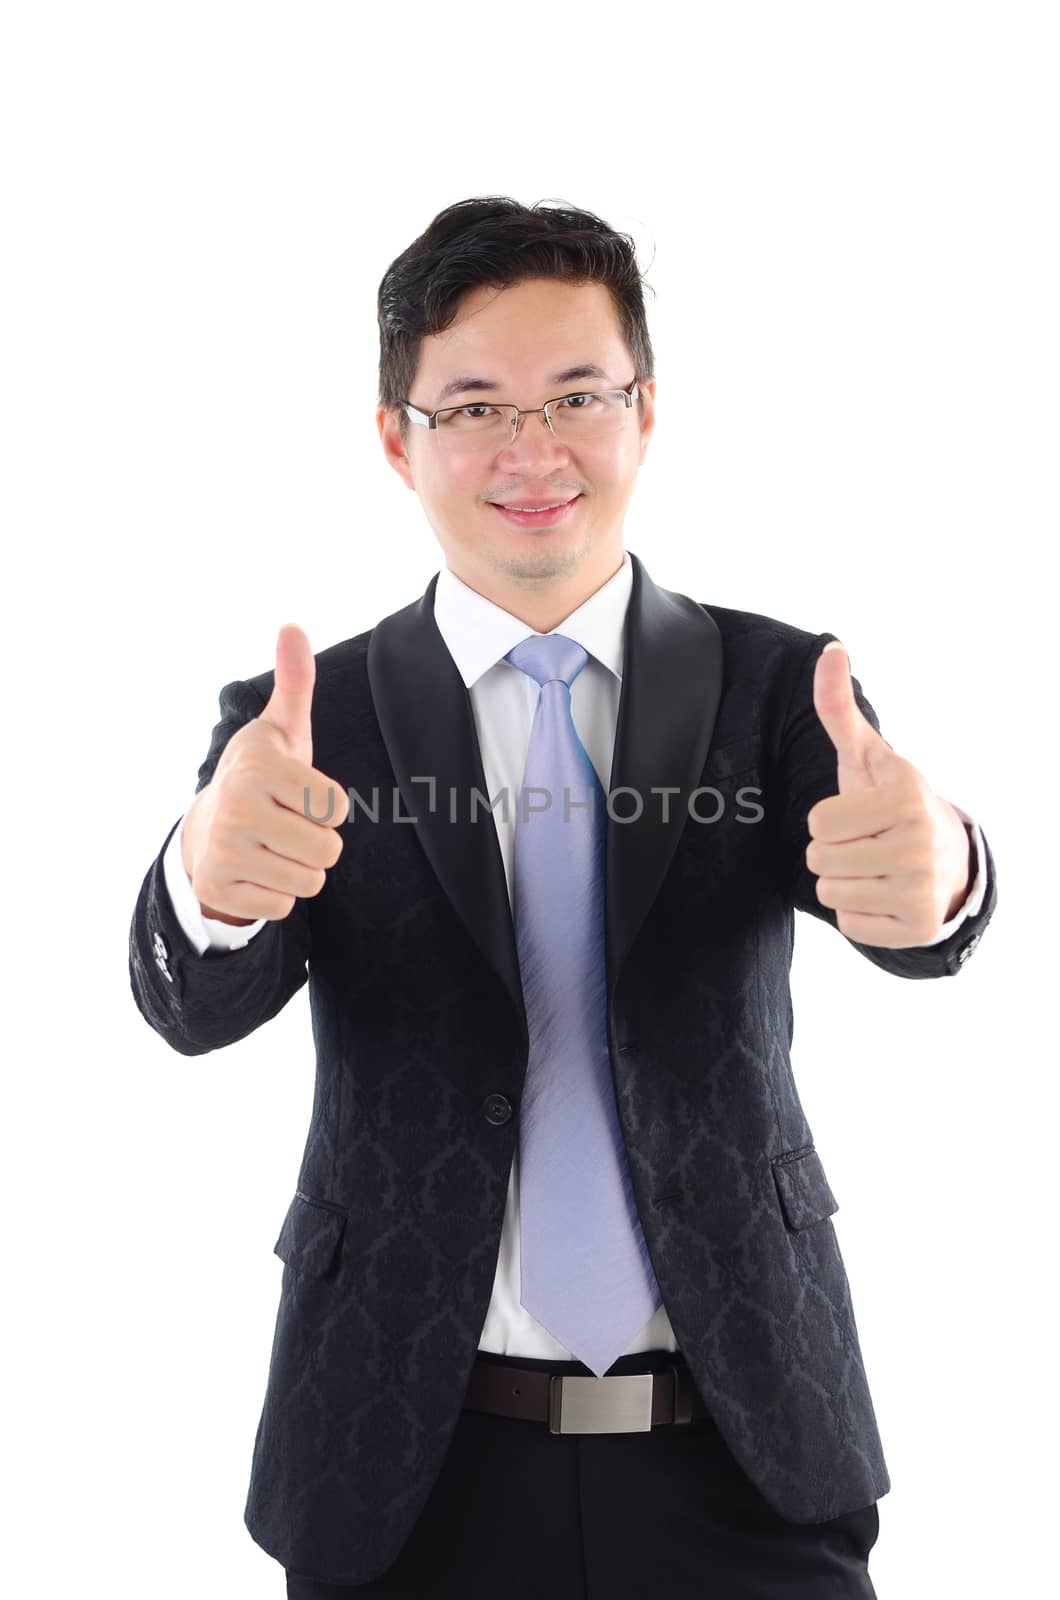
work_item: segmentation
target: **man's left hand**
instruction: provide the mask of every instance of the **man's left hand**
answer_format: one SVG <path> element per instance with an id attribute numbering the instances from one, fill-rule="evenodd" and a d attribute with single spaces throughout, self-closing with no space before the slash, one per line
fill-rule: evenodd
<path id="1" fill-rule="evenodd" d="M 860 711 L 855 699 L 846 651 L 838 642 L 829 642 L 816 664 L 813 705 L 836 751 L 838 794 L 815 803 L 806 817 L 811 839 L 805 854 L 806 864 L 817 877 L 816 892 L 820 903 L 836 910 L 838 931 L 860 944 L 896 949 L 915 947 L 930 943 L 967 898 L 972 852 L 966 827 L 953 805 L 936 794 L 913 764 L 898 756 Z"/>

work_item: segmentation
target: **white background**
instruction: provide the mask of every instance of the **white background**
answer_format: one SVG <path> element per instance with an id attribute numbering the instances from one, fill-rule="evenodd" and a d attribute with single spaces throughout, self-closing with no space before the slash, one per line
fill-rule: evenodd
<path id="1" fill-rule="evenodd" d="M 587 207 L 636 239 L 657 358 L 656 432 L 628 512 L 625 541 L 664 588 L 838 634 L 894 748 L 981 822 L 998 860 L 999 911 L 958 978 L 912 983 L 883 974 L 812 918 L 797 919 L 794 1069 L 830 1182 L 892 1484 L 870 1568 L 881 1600 L 1039 1592 L 1048 1587 L 1055 1502 L 1055 1194 L 1053 582 L 1058 531 L 1057 61 L 1053 7 L 1020 4 L 497 6 L 229 3 L 35 4 L 7 9 L 0 36 L 2 304 L 6 918 L 4 1588 L 12 1596 L 281 1596 L 284 1573 L 246 1534 L 242 1514 L 282 1268 L 271 1250 L 294 1186 L 311 1106 L 314 1068 L 306 989 L 271 1024 L 226 1051 L 188 1059 L 168 1049 L 135 1009 L 127 974 L 128 923 L 145 872 L 192 793 L 225 682 L 270 668 L 279 624 L 297 620 L 319 651 L 421 595 L 442 556 L 417 500 L 386 465 L 375 427 L 378 283 L 390 261 L 449 203 L 487 193 Z"/>

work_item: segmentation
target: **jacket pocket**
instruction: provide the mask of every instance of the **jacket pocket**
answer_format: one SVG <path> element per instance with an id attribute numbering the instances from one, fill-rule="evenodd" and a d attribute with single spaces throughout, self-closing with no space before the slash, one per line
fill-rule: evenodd
<path id="1" fill-rule="evenodd" d="M 316 1276 L 325 1274 L 333 1264 L 346 1223 L 346 1214 L 329 1202 L 321 1202 L 297 1190 L 288 1210 L 273 1251 L 287 1266 L 305 1275 Z"/>
<path id="2" fill-rule="evenodd" d="M 786 1152 L 771 1158 L 772 1171 L 787 1227 L 793 1230 L 803 1229 L 832 1215 L 839 1209 L 830 1187 L 820 1158 L 812 1145 Z"/>

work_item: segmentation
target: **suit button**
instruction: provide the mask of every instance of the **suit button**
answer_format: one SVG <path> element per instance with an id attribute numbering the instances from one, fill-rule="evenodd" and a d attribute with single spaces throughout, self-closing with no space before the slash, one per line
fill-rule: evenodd
<path id="1" fill-rule="evenodd" d="M 487 1121 L 494 1125 L 502 1125 L 512 1118 L 513 1110 L 511 1103 L 505 1095 L 499 1093 L 495 1093 L 488 1096 L 483 1104 L 483 1113 Z"/>

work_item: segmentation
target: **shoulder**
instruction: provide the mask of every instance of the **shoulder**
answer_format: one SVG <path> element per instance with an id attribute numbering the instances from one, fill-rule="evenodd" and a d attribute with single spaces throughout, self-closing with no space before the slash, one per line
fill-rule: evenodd
<path id="1" fill-rule="evenodd" d="M 316 677 L 314 693 L 314 706 L 331 697 L 344 698 L 348 705 L 367 684 L 366 657 L 373 629 L 369 629 L 362 633 L 329 646 L 314 654 Z M 270 668 L 247 680 L 248 684 L 267 701 L 272 692 L 274 680 L 274 668 Z"/>
<path id="2" fill-rule="evenodd" d="M 789 622 L 758 612 L 722 606 L 712 602 L 706 601 L 697 603 L 718 625 L 724 645 L 736 652 L 745 653 L 781 652 L 797 658 L 806 654 L 816 639 L 826 637 L 821 633 L 817 633 Z"/>
<path id="3" fill-rule="evenodd" d="M 719 631 L 721 643 L 722 693 L 714 735 L 715 741 L 723 743 L 741 738 L 762 739 L 786 723 L 798 685 L 811 669 L 810 664 L 832 634 L 814 631 L 768 614 L 706 602 L 694 602 L 712 619 Z"/>
<path id="4" fill-rule="evenodd" d="M 726 678 L 752 678 L 764 691 L 775 679 L 789 685 L 835 635 L 827 631 L 814 631 L 763 613 L 723 606 L 709 602 L 696 602 L 716 623 L 721 636 Z"/>

